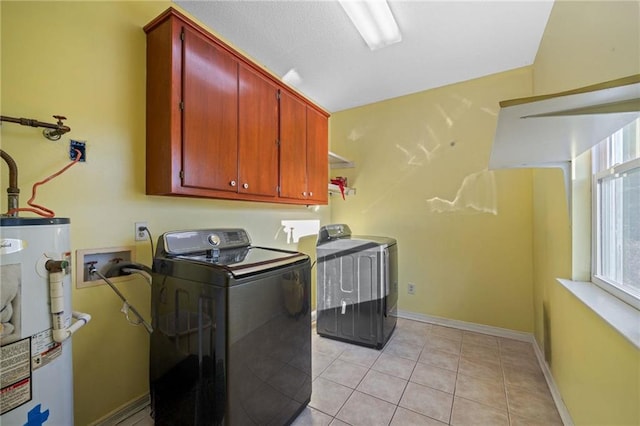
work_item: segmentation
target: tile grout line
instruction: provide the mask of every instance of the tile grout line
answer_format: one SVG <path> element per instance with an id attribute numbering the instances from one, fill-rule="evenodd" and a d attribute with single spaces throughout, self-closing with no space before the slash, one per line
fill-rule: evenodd
<path id="1" fill-rule="evenodd" d="M 507 384 L 506 375 L 504 367 L 502 352 L 502 345 L 500 340 L 498 340 L 498 352 L 501 371 L 502 375 L 503 385 L 503 390 L 505 394 L 505 399 L 507 411 L 507 420 L 509 425 L 513 424 L 512 423 L 512 416 L 509 401 L 509 396 L 507 390 Z"/>
<path id="2" fill-rule="evenodd" d="M 416 360 L 411 372 L 408 378 L 402 393 L 394 411 L 394 413 L 389 423 L 390 425 L 398 409 L 406 391 L 408 386 L 411 382 L 411 378 L 418 364 L 418 361 L 426 344 L 426 339 L 424 344 L 423 344 L 419 354 L 418 355 L 418 360 Z M 413 410 L 409 410 L 412 411 L 413 413 Z M 398 357 L 401 358 L 403 357 Z"/>
<path id="3" fill-rule="evenodd" d="M 434 390 L 446 393 L 448 392 L 432 387 L 428 385 L 422 385 L 419 383 L 411 381 L 411 378 L 420 361 L 421 356 L 427 345 L 429 339 L 429 335 L 433 333 L 433 328 L 429 328 L 426 337 L 414 366 L 405 387 L 405 392 L 409 383 L 413 383 Z M 427 415 L 423 413 L 417 412 L 409 408 L 401 407 L 416 414 L 417 414 L 439 422 L 439 420 Z M 451 425 L 451 419 L 453 407 L 453 400 L 455 397 L 455 382 L 454 384 L 454 393 L 450 395 L 452 395 L 452 404 L 451 406 L 449 420 L 447 424 Z M 458 352 L 458 363 L 456 369 L 456 382 L 459 367 L 459 363 L 461 352 Z M 435 365 L 428 363 L 420 363 L 431 367 L 442 368 Z M 446 338 L 450 340 L 454 340 L 445 336 L 441 336 L 436 333 L 434 336 L 442 338 Z M 400 407 L 399 402 L 397 407 Z M 404 390 L 402 395 L 404 397 Z M 460 341 L 460 347 L 462 344 Z M 452 370 L 444 369 L 450 371 Z"/>
<path id="4" fill-rule="evenodd" d="M 342 404 L 338 409 L 335 416 L 313 407 L 310 407 L 329 416 L 332 418 L 332 423 L 334 419 L 335 420 L 337 415 L 346 403 L 353 393 L 353 388 L 352 391 Z M 327 366 L 320 372 L 316 378 L 312 380 L 312 384 L 317 378 L 320 378 L 323 373 L 344 353 L 345 349 L 341 350 Z M 344 386 L 343 385 L 325 377 L 321 377 L 325 380 Z M 325 355 L 331 355 L 323 352 L 317 351 Z M 313 352 L 313 345 L 312 347 L 312 354 Z M 345 387 L 352 389 L 346 386 Z"/>
<path id="5" fill-rule="evenodd" d="M 367 367 L 367 370 L 363 376 L 353 390 L 353 391 L 350 396 L 346 399 L 344 404 L 342 406 L 338 411 L 339 412 L 335 415 L 337 416 L 344 406 L 357 390 L 358 386 L 360 385 L 371 369 L 371 367 Z M 370 395 L 364 392 L 360 392 L 364 394 L 380 400 L 384 401 L 372 395 Z M 377 361 L 382 353 L 382 349 L 381 348 L 377 358 L 376 357 L 376 361 Z M 359 365 L 359 364 L 352 363 L 352 364 Z M 372 365 L 375 364 L 375 360 Z M 339 419 L 337 419 L 341 421 L 343 420 Z M 394 413 L 395 415 L 395 411 L 394 409 Z M 393 420 L 393 415 L 392 418 Z"/>
<path id="6" fill-rule="evenodd" d="M 426 334 L 421 347 L 420 352 L 414 364 L 411 372 L 408 378 L 395 410 L 394 412 L 394 416 L 400 406 L 400 402 L 401 402 L 408 387 L 409 383 L 416 383 L 411 381 L 411 378 L 417 367 L 421 356 L 426 346 L 428 340 L 428 336 L 431 331 L 430 327 Z M 424 416 L 424 414 L 415 412 L 409 408 L 401 407 L 404 409 L 420 415 Z M 397 358 L 407 359 L 408 358 L 400 357 Z M 392 417 L 391 422 L 392 422 L 394 417 Z"/>
<path id="7" fill-rule="evenodd" d="M 450 426 L 453 420 L 453 411 L 455 402 L 457 386 L 459 371 L 460 367 L 460 363 L 462 356 L 462 343 L 463 345 L 462 339 L 460 343 L 460 351 L 458 355 L 456 373 L 456 377 L 454 382 L 454 386 L 452 398 L 452 402 L 450 410 L 450 414 L 448 423 Z M 463 337 L 464 339 L 464 334 Z"/>

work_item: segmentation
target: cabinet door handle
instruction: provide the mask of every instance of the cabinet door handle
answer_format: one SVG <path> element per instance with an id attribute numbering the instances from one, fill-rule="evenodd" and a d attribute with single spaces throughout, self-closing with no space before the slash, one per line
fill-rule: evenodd
<path id="1" fill-rule="evenodd" d="M 248 189 L 249 185 L 248 183 L 244 183 L 243 186 L 244 189 Z"/>
<path id="2" fill-rule="evenodd" d="M 304 192 L 301 194 L 305 197 L 308 195 L 306 194 L 308 193 Z"/>
<path id="3" fill-rule="evenodd" d="M 309 196 L 312 197 L 313 196 L 313 192 L 309 192 Z"/>
<path id="4" fill-rule="evenodd" d="M 234 180 L 230 181 L 229 185 L 232 187 L 235 187 L 236 186 L 236 182 L 237 181 Z"/>

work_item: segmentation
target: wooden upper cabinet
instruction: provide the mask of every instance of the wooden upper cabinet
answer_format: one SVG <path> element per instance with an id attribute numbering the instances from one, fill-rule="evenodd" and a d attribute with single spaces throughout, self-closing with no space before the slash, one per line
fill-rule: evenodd
<path id="1" fill-rule="evenodd" d="M 308 178 L 307 189 L 309 193 L 309 198 L 319 204 L 326 204 L 328 196 L 328 117 L 307 105 L 307 176 Z"/>
<path id="2" fill-rule="evenodd" d="M 197 32 L 188 27 L 184 27 L 183 45 L 183 117 L 182 156 L 183 186 L 237 192 L 238 171 L 238 62 L 230 55 Z"/>
<path id="3" fill-rule="evenodd" d="M 182 27 L 178 21 L 167 19 L 158 19 L 144 28 L 147 33 L 147 42 L 146 61 L 147 67 L 146 90 L 146 193 L 154 195 L 179 194 L 182 188 L 180 175 L 182 166 L 182 148 L 181 144 L 182 130 L 180 104 L 182 97 L 182 87 L 181 62 L 182 48 L 180 38 Z"/>
<path id="4" fill-rule="evenodd" d="M 241 64 L 239 74 L 239 127 L 238 152 L 239 160 L 238 164 L 239 188 L 240 193 L 263 195 L 277 197 L 278 175 L 278 87 L 270 81 L 248 67 Z"/>
<path id="5" fill-rule="evenodd" d="M 280 175 L 281 197 L 302 200 L 307 199 L 307 169 L 306 165 L 307 159 L 306 126 L 306 106 L 303 102 L 286 91 L 282 91 L 280 97 Z"/>
<path id="6" fill-rule="evenodd" d="M 273 77 L 171 7 L 143 28 L 147 35 L 146 170 L 146 193 L 150 195 L 172 195 L 302 204 L 327 204 L 327 115 Z M 278 99 L 278 92 L 287 94 L 282 100 Z"/>
<path id="7" fill-rule="evenodd" d="M 327 117 L 301 100 L 296 96 L 283 90 L 280 97 L 280 134 L 281 138 L 280 155 L 280 171 L 281 197 L 304 201 L 308 204 L 326 204 L 328 195 L 328 122 Z"/>

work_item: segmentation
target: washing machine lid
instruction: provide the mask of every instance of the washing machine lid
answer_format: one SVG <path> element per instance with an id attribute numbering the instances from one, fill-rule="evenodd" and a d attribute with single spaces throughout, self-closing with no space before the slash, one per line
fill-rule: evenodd
<path id="1" fill-rule="evenodd" d="M 390 237 L 376 236 L 360 235 L 351 236 L 351 240 L 361 241 L 366 242 L 374 243 L 380 246 L 389 246 L 397 244 L 397 239 Z"/>
<path id="2" fill-rule="evenodd" d="M 302 253 L 262 247 L 247 247 L 245 248 L 221 250 L 218 256 L 202 253 L 175 256 L 174 258 L 226 270 L 236 277 L 240 277 L 268 270 L 286 266 L 298 262 L 307 260 L 308 256 Z"/>
<path id="3" fill-rule="evenodd" d="M 317 245 L 323 244 L 323 243 L 343 238 L 349 238 L 351 235 L 351 231 L 348 225 L 344 224 L 329 224 L 331 225 L 326 225 L 320 228 L 318 238 Z"/>
<path id="4" fill-rule="evenodd" d="M 244 276 L 267 270 L 286 266 L 298 262 L 308 260 L 308 255 L 297 252 L 271 248 L 251 246 L 249 237 L 244 229 L 226 229 L 206 229 L 168 232 L 160 236 L 156 253 L 156 258 L 172 259 L 174 261 L 183 261 L 224 270 L 229 272 L 236 277 Z"/>
<path id="5" fill-rule="evenodd" d="M 249 236 L 244 229 L 236 228 L 214 229 L 203 229 L 172 231 L 164 233 L 159 239 L 158 245 L 157 254 L 169 256 L 185 255 L 212 250 L 224 250 L 250 247 L 251 242 Z"/>
<path id="6" fill-rule="evenodd" d="M 393 245 L 397 243 L 396 239 L 389 237 L 361 235 L 352 235 L 351 231 L 348 225 L 344 224 L 330 224 L 322 227 L 319 232 L 317 244 L 317 247 L 334 247 L 337 249 L 353 248 L 362 246 L 364 249 L 371 247 L 381 246 L 385 247 Z"/>

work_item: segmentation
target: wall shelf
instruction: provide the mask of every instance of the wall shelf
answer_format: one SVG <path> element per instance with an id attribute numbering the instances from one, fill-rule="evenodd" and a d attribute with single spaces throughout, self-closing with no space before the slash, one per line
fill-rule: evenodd
<path id="1" fill-rule="evenodd" d="M 568 206 L 571 211 L 572 190 L 571 162 L 579 155 L 588 150 L 608 136 L 640 116 L 640 73 L 632 76 L 558 93 L 511 100 L 501 102 L 497 125 L 489 163 L 489 170 L 509 168 L 535 168 L 554 167 L 563 169 Z"/>
<path id="2" fill-rule="evenodd" d="M 633 76 L 559 93 L 505 101 L 500 102 L 500 107 L 497 126 L 489 164 L 489 170 L 505 168 L 534 167 L 541 167 L 569 162 L 614 132 L 638 117 L 640 113 L 640 73 Z"/>
<path id="3" fill-rule="evenodd" d="M 329 150 L 328 156 L 330 168 L 351 168 L 355 167 L 355 163 L 349 160 L 330 151 Z"/>
<path id="4" fill-rule="evenodd" d="M 331 183 L 328 185 L 329 193 L 330 195 L 337 194 L 341 194 L 340 188 L 338 185 L 332 184 Z M 349 196 L 357 194 L 356 193 L 356 188 L 346 187 L 345 186 L 344 191 L 345 196 Z"/>

